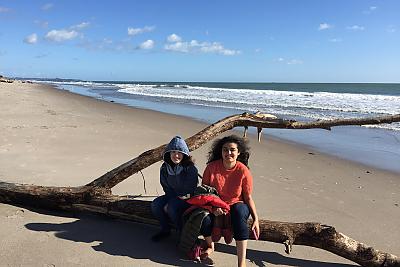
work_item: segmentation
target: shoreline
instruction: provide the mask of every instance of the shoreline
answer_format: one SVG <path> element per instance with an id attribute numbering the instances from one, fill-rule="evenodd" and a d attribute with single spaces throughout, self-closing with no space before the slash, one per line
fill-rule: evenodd
<path id="1" fill-rule="evenodd" d="M 320 153 L 346 160 L 369 167 L 375 168 L 397 174 L 400 174 L 400 165 L 396 163 L 400 160 L 400 153 L 396 152 L 392 147 L 400 146 L 400 137 L 399 133 L 378 128 L 374 128 L 354 126 L 341 126 L 334 127 L 329 131 L 322 129 L 294 130 L 295 129 L 264 129 L 263 140 L 274 139 L 280 142 L 284 142 L 314 150 Z M 207 108 L 190 105 L 177 105 L 161 102 L 154 103 L 146 100 L 126 99 L 115 96 L 105 96 L 90 91 L 90 88 L 86 88 L 73 85 L 61 85 L 51 84 L 57 89 L 80 95 L 88 96 L 92 98 L 133 108 L 159 112 L 184 118 L 208 125 L 228 116 L 241 113 L 237 111 L 233 113 L 229 110 L 213 108 Z M 251 128 L 249 132 L 255 135 L 255 129 Z M 240 128 L 234 128 L 235 131 L 241 132 Z"/>
<path id="2" fill-rule="evenodd" d="M 37 84 L 0 84 L 0 124 L 3 134 L 0 138 L 0 181 L 51 186 L 78 186 L 86 184 L 114 168 L 147 150 L 168 142 L 173 136 L 178 134 L 186 138 L 203 129 L 207 124 L 192 120 L 185 117 L 120 105 Z M 400 174 L 388 172 L 321 153 L 305 146 L 279 141 L 269 136 L 259 144 L 253 134 L 249 138 L 251 148 L 250 169 L 254 178 L 254 198 L 260 218 L 272 220 L 298 222 L 314 221 L 334 226 L 340 232 L 382 251 L 400 255 L 398 224 L 400 220 Z M 195 266 L 181 261 L 173 245 L 176 240 L 172 237 L 162 244 L 151 243 L 150 238 L 157 228 L 128 222 L 78 214 L 55 213 L 18 207 L 0 203 L 0 256 L 4 264 L 37 266 L 50 265 L 60 266 L 79 265 L 158 266 L 173 265 Z M 355 264 L 328 252 L 310 247 L 294 246 L 292 254 L 288 256 L 284 253 L 282 245 L 264 242 L 249 241 L 248 266 L 261 265 L 265 263 L 269 266 L 355 266 Z M 113 188 L 113 194 L 124 195 L 144 194 L 141 174 L 135 174 Z M 157 163 L 143 170 L 146 182 L 147 194 L 153 196 L 162 194 L 158 173 L 161 163 Z M 218 266 L 232 266 L 237 264 L 233 246 L 220 243 L 213 258 Z M 199 170 L 203 172 L 210 143 L 192 152 Z M 150 252 L 155 249 L 162 252 L 157 255 Z"/>

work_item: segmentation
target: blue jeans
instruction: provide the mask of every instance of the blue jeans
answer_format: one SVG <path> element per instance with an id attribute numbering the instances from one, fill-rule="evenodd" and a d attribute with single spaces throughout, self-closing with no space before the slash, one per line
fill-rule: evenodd
<path id="1" fill-rule="evenodd" d="M 182 215 L 184 212 L 190 205 L 183 200 L 182 200 L 177 197 L 169 197 L 164 195 L 158 197 L 152 201 L 151 206 L 152 212 L 155 217 L 159 220 L 161 227 L 161 232 L 169 232 L 171 228 L 170 223 L 171 222 L 176 226 L 179 231 L 182 226 L 182 221 L 181 223 Z M 167 213 L 164 210 L 164 206 L 168 204 Z"/>
<path id="2" fill-rule="evenodd" d="M 247 240 L 249 237 L 249 232 L 247 224 L 247 221 L 250 215 L 250 211 L 248 206 L 244 203 L 239 202 L 230 206 L 231 224 L 232 224 L 233 236 L 235 240 L 240 241 Z M 214 215 L 209 214 L 203 221 L 200 232 L 205 238 L 211 236 L 213 225 L 213 219 Z"/>

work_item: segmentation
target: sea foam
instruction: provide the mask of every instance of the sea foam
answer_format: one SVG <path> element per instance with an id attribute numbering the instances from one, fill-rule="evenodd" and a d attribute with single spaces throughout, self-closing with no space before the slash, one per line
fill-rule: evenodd
<path id="1" fill-rule="evenodd" d="M 279 116 L 298 116 L 310 119 L 323 119 L 346 118 L 389 115 L 393 115 L 399 113 L 400 109 L 400 96 L 390 95 L 318 92 L 279 91 L 275 90 L 262 90 L 240 89 L 218 88 L 184 85 L 173 86 L 149 84 L 113 84 L 118 87 L 120 92 L 141 97 L 150 98 L 159 101 L 164 101 L 189 104 L 217 108 L 226 108 L 252 112 L 258 111 L 275 114 Z M 400 130 L 400 125 L 394 124 L 390 126 L 386 125 L 374 126 L 389 129 Z"/>

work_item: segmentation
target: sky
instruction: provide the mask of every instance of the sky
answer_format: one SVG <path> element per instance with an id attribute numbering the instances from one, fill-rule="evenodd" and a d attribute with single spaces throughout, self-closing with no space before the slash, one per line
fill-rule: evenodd
<path id="1" fill-rule="evenodd" d="M 0 75 L 12 77 L 68 78 L 88 80 L 243 82 L 359 82 L 400 83 L 400 0 L 256 0 L 252 1 L 220 0 L 185 1 L 181 0 L 106 1 L 96 0 L 39 1 L 31 0 L 0 0 Z"/>

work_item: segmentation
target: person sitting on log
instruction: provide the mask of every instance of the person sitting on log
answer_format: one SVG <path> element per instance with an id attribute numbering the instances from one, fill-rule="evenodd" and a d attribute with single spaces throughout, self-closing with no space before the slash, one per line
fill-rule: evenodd
<path id="1" fill-rule="evenodd" d="M 258 217 L 255 204 L 252 197 L 253 178 L 248 168 L 249 149 L 247 143 L 244 139 L 234 135 L 215 140 L 209 152 L 207 164 L 202 180 L 203 184 L 213 187 L 217 190 L 219 197 L 230 206 L 231 223 L 233 232 L 233 236 L 236 242 L 236 246 L 238 261 L 238 266 L 246 266 L 246 261 L 247 240 L 249 237 L 249 232 L 247 223 L 250 213 L 254 221 L 251 228 L 256 238 L 259 236 L 260 231 Z M 207 244 L 207 248 L 201 257 L 206 259 L 214 250 L 214 245 L 212 235 L 213 227 L 215 223 L 215 218 L 225 214 L 224 210 L 220 208 L 215 208 L 212 213 L 208 215 L 209 218 L 203 221 L 201 232 Z"/>
<path id="2" fill-rule="evenodd" d="M 183 200 L 178 197 L 180 197 L 188 194 L 192 194 L 196 188 L 200 183 L 198 176 L 198 171 L 194 164 L 187 145 L 182 137 L 176 135 L 169 143 L 164 151 L 163 158 L 164 161 L 160 169 L 160 182 L 165 194 L 156 198 L 152 202 L 151 207 L 153 215 L 159 220 L 161 226 L 161 230 L 151 238 L 155 243 L 169 236 L 171 229 L 170 222 L 172 222 L 178 230 L 181 228 L 181 218 L 183 213 L 190 205 Z"/>

